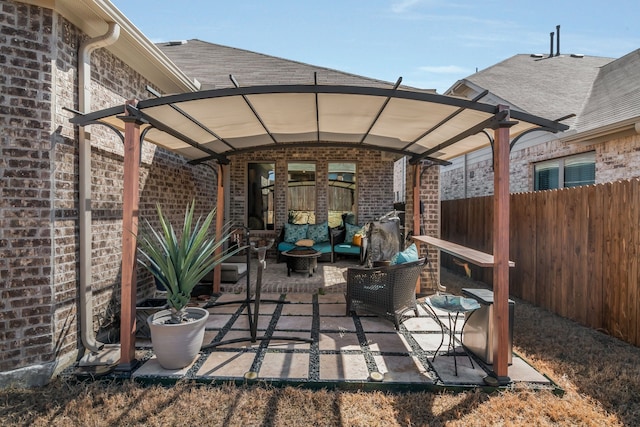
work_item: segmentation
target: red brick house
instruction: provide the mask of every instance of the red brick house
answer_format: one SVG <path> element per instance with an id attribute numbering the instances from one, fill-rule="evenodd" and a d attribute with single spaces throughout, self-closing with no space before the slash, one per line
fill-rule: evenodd
<path id="1" fill-rule="evenodd" d="M 473 98 L 486 91 L 483 101 L 506 104 L 533 114 L 555 119 L 571 114 L 563 123 L 570 126 L 569 130 L 556 134 L 535 132 L 525 136 L 515 143 L 511 152 L 511 192 L 515 193 L 609 182 L 640 176 L 640 48 L 616 59 L 557 52 L 543 55 L 516 55 L 457 82 L 446 93 L 450 95 Z M 442 168 L 442 200 L 492 195 L 491 149 L 482 149 L 451 160 L 451 165 Z"/>
<path id="2" fill-rule="evenodd" d="M 2 23 L 2 147 L 1 256 L 2 298 L 0 312 L 0 384 L 22 383 L 39 385 L 76 360 L 84 352 L 109 341 L 118 322 L 122 228 L 123 144 L 108 127 L 92 125 L 85 134 L 69 122 L 75 111 L 86 112 L 124 103 L 127 99 L 154 98 L 145 88 L 161 94 L 179 93 L 232 84 L 228 76 L 232 73 L 245 85 L 284 83 L 313 84 L 314 74 L 321 83 L 350 84 L 391 88 L 393 84 L 323 68 L 197 41 L 175 46 L 153 44 L 108 1 L 77 2 L 15 1 L 3 1 L 0 16 Z M 393 162 L 400 156 L 366 149 L 335 150 L 303 147 L 293 150 L 238 154 L 228 170 L 231 185 L 225 208 L 227 221 L 245 223 L 246 209 L 244 198 L 248 163 L 271 164 L 276 174 L 286 175 L 288 160 L 314 164 L 318 182 L 316 219 L 326 220 L 327 177 L 331 163 L 352 162 L 357 167 L 358 197 L 356 205 L 358 222 L 369 221 L 393 208 Z M 170 207 L 176 215 L 193 198 L 208 201 L 198 206 L 201 213 L 217 204 L 216 170 L 210 167 L 189 165 L 185 158 L 147 143 L 143 144 L 140 178 L 141 214 L 152 214 L 156 201 Z M 190 69 L 189 63 L 207 53 L 237 57 L 215 71 L 199 74 Z M 276 233 L 286 219 L 285 197 L 281 194 L 275 199 L 273 221 L 264 233 Z M 142 299 L 153 292 L 152 280 L 141 270 L 137 296 Z M 437 210 L 437 192 L 424 199 L 431 209 Z M 204 61 L 209 68 L 222 63 L 220 57 L 210 56 Z M 437 186 L 436 168 L 426 175 Z M 111 21 L 117 23 L 116 30 L 108 26 Z"/>
<path id="3" fill-rule="evenodd" d="M 438 95 L 432 91 L 415 89 L 323 68 L 193 40 L 156 46 L 107 0 L 77 1 L 3 0 L 1 11 L 0 63 L 2 92 L 0 107 L 2 195 L 0 202 L 0 277 L 2 281 L 0 309 L 0 384 L 42 384 L 84 354 L 99 351 L 120 323 L 123 244 L 124 198 L 127 173 L 122 122 L 111 118 L 124 114 L 126 100 L 140 99 L 139 108 L 153 108 L 154 99 L 159 96 L 158 109 L 194 101 L 193 92 L 210 89 L 206 99 L 222 98 L 217 90 L 227 90 L 234 102 L 267 92 L 284 97 L 302 93 L 316 99 L 315 111 L 292 111 L 292 114 L 318 114 L 316 137 L 302 136 L 307 130 L 288 133 L 269 132 L 278 124 L 290 132 L 291 120 L 271 122 L 258 137 L 271 139 L 268 149 L 257 149 L 240 124 L 228 119 L 231 136 L 209 133 L 205 143 L 184 146 L 186 140 L 194 141 L 195 136 L 176 134 L 183 122 L 160 122 L 150 133 L 141 148 L 139 179 L 139 216 L 152 215 L 157 201 L 177 217 L 189 201 L 197 199 L 199 213 L 218 205 L 218 171 L 224 170 L 224 221 L 250 225 L 256 233 L 276 235 L 293 209 L 286 196 L 288 175 L 311 172 L 316 190 L 312 208 L 316 222 L 330 221 L 329 182 L 337 173 L 355 175 L 357 184 L 350 210 L 361 224 L 393 209 L 394 160 L 411 155 L 412 165 L 407 174 L 407 223 L 424 234 L 439 235 L 439 163 L 487 144 L 483 136 L 475 135 L 484 128 L 494 129 L 498 141 L 508 141 L 510 126 L 514 136 L 538 125 L 561 129 L 552 122 L 530 115 L 510 112 L 492 105 Z M 263 206 L 251 206 L 251 173 L 272 181 L 274 189 Z M 143 298 L 154 291 L 150 276 L 139 269 L 134 297 Z M 323 121 L 317 104 L 334 100 L 327 124 L 345 126 L 335 133 Z M 70 119 L 94 112 L 103 124 L 83 122 L 84 127 L 73 126 Z M 211 154 L 212 158 L 194 162 L 194 150 Z M 117 110 L 111 117 L 101 116 L 99 112 L 111 107 Z M 177 93 L 174 104 L 162 96 Z M 217 169 L 215 160 L 230 166 Z M 233 149 L 214 149 L 224 143 Z M 431 286 L 423 279 L 422 288 Z"/>

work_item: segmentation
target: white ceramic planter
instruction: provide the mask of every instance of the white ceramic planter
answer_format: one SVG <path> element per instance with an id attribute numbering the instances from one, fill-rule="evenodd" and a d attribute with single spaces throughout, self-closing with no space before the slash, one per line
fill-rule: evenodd
<path id="1" fill-rule="evenodd" d="M 179 324 L 163 324 L 171 315 L 171 310 L 163 310 L 158 312 L 147 318 L 147 322 L 151 333 L 151 338 L 154 352 L 159 363 L 163 368 L 174 370 L 183 368 L 191 364 L 199 352 L 203 342 L 206 323 L 209 315 L 208 311 L 204 309 L 196 307 L 187 307 L 187 317 L 195 320 Z"/>

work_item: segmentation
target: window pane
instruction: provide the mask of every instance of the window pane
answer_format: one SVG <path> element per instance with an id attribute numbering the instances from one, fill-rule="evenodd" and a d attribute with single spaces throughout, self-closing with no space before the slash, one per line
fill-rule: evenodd
<path id="1" fill-rule="evenodd" d="M 316 192 L 316 184 L 315 163 L 288 163 L 288 191 L 287 195 L 288 211 L 288 222 L 296 224 L 315 224 Z"/>
<path id="2" fill-rule="evenodd" d="M 595 152 L 591 152 L 565 159 L 564 178 L 564 187 L 574 187 L 583 185 L 587 185 L 595 183 Z"/>
<path id="3" fill-rule="evenodd" d="M 336 227 L 342 225 L 342 216 L 347 215 L 352 222 L 355 223 L 356 203 L 356 163 L 328 163 L 328 216 L 329 226 Z"/>
<path id="4" fill-rule="evenodd" d="M 274 230 L 274 197 L 275 167 L 275 163 L 249 163 L 248 168 L 247 214 L 248 218 L 247 222 L 249 229 L 258 230 Z"/>
<path id="5" fill-rule="evenodd" d="M 534 189 L 537 190 L 557 189 L 559 185 L 559 161 L 551 161 L 549 162 L 545 162 L 535 165 L 535 184 Z"/>

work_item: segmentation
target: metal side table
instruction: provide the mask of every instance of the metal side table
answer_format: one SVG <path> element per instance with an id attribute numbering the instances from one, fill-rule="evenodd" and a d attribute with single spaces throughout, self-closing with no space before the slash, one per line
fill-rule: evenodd
<path id="1" fill-rule="evenodd" d="M 448 345 L 446 354 L 454 357 L 455 376 L 458 375 L 456 355 L 466 355 L 471 363 L 472 367 L 474 367 L 472 358 L 460 340 L 456 340 L 456 333 L 458 321 L 461 314 L 465 319 L 460 332 L 462 333 L 467 318 L 466 314 L 481 308 L 480 304 L 474 299 L 451 295 L 436 295 L 426 298 L 426 305 L 430 310 L 433 317 L 440 326 L 442 331 L 441 342 L 434 354 L 432 361 L 434 361 L 444 343 L 446 333 L 448 336 Z M 435 309 L 441 310 L 447 313 L 448 324 L 445 324 L 438 316 Z M 464 353 L 456 353 L 456 341 L 459 341 Z"/>

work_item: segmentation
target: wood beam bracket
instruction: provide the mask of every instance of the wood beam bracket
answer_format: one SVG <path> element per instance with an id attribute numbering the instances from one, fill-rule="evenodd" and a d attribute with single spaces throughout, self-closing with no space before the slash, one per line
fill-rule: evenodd
<path id="1" fill-rule="evenodd" d="M 510 128 L 519 123 L 518 121 L 510 120 L 510 110 L 508 109 L 498 111 L 491 123 L 490 129 L 496 130 L 502 128 Z M 492 155 L 492 169 L 496 170 L 495 169 L 495 139 L 490 136 L 488 132 L 483 131 L 488 138 L 490 142 Z M 510 144 L 509 151 L 510 152 L 514 144 Z"/>

